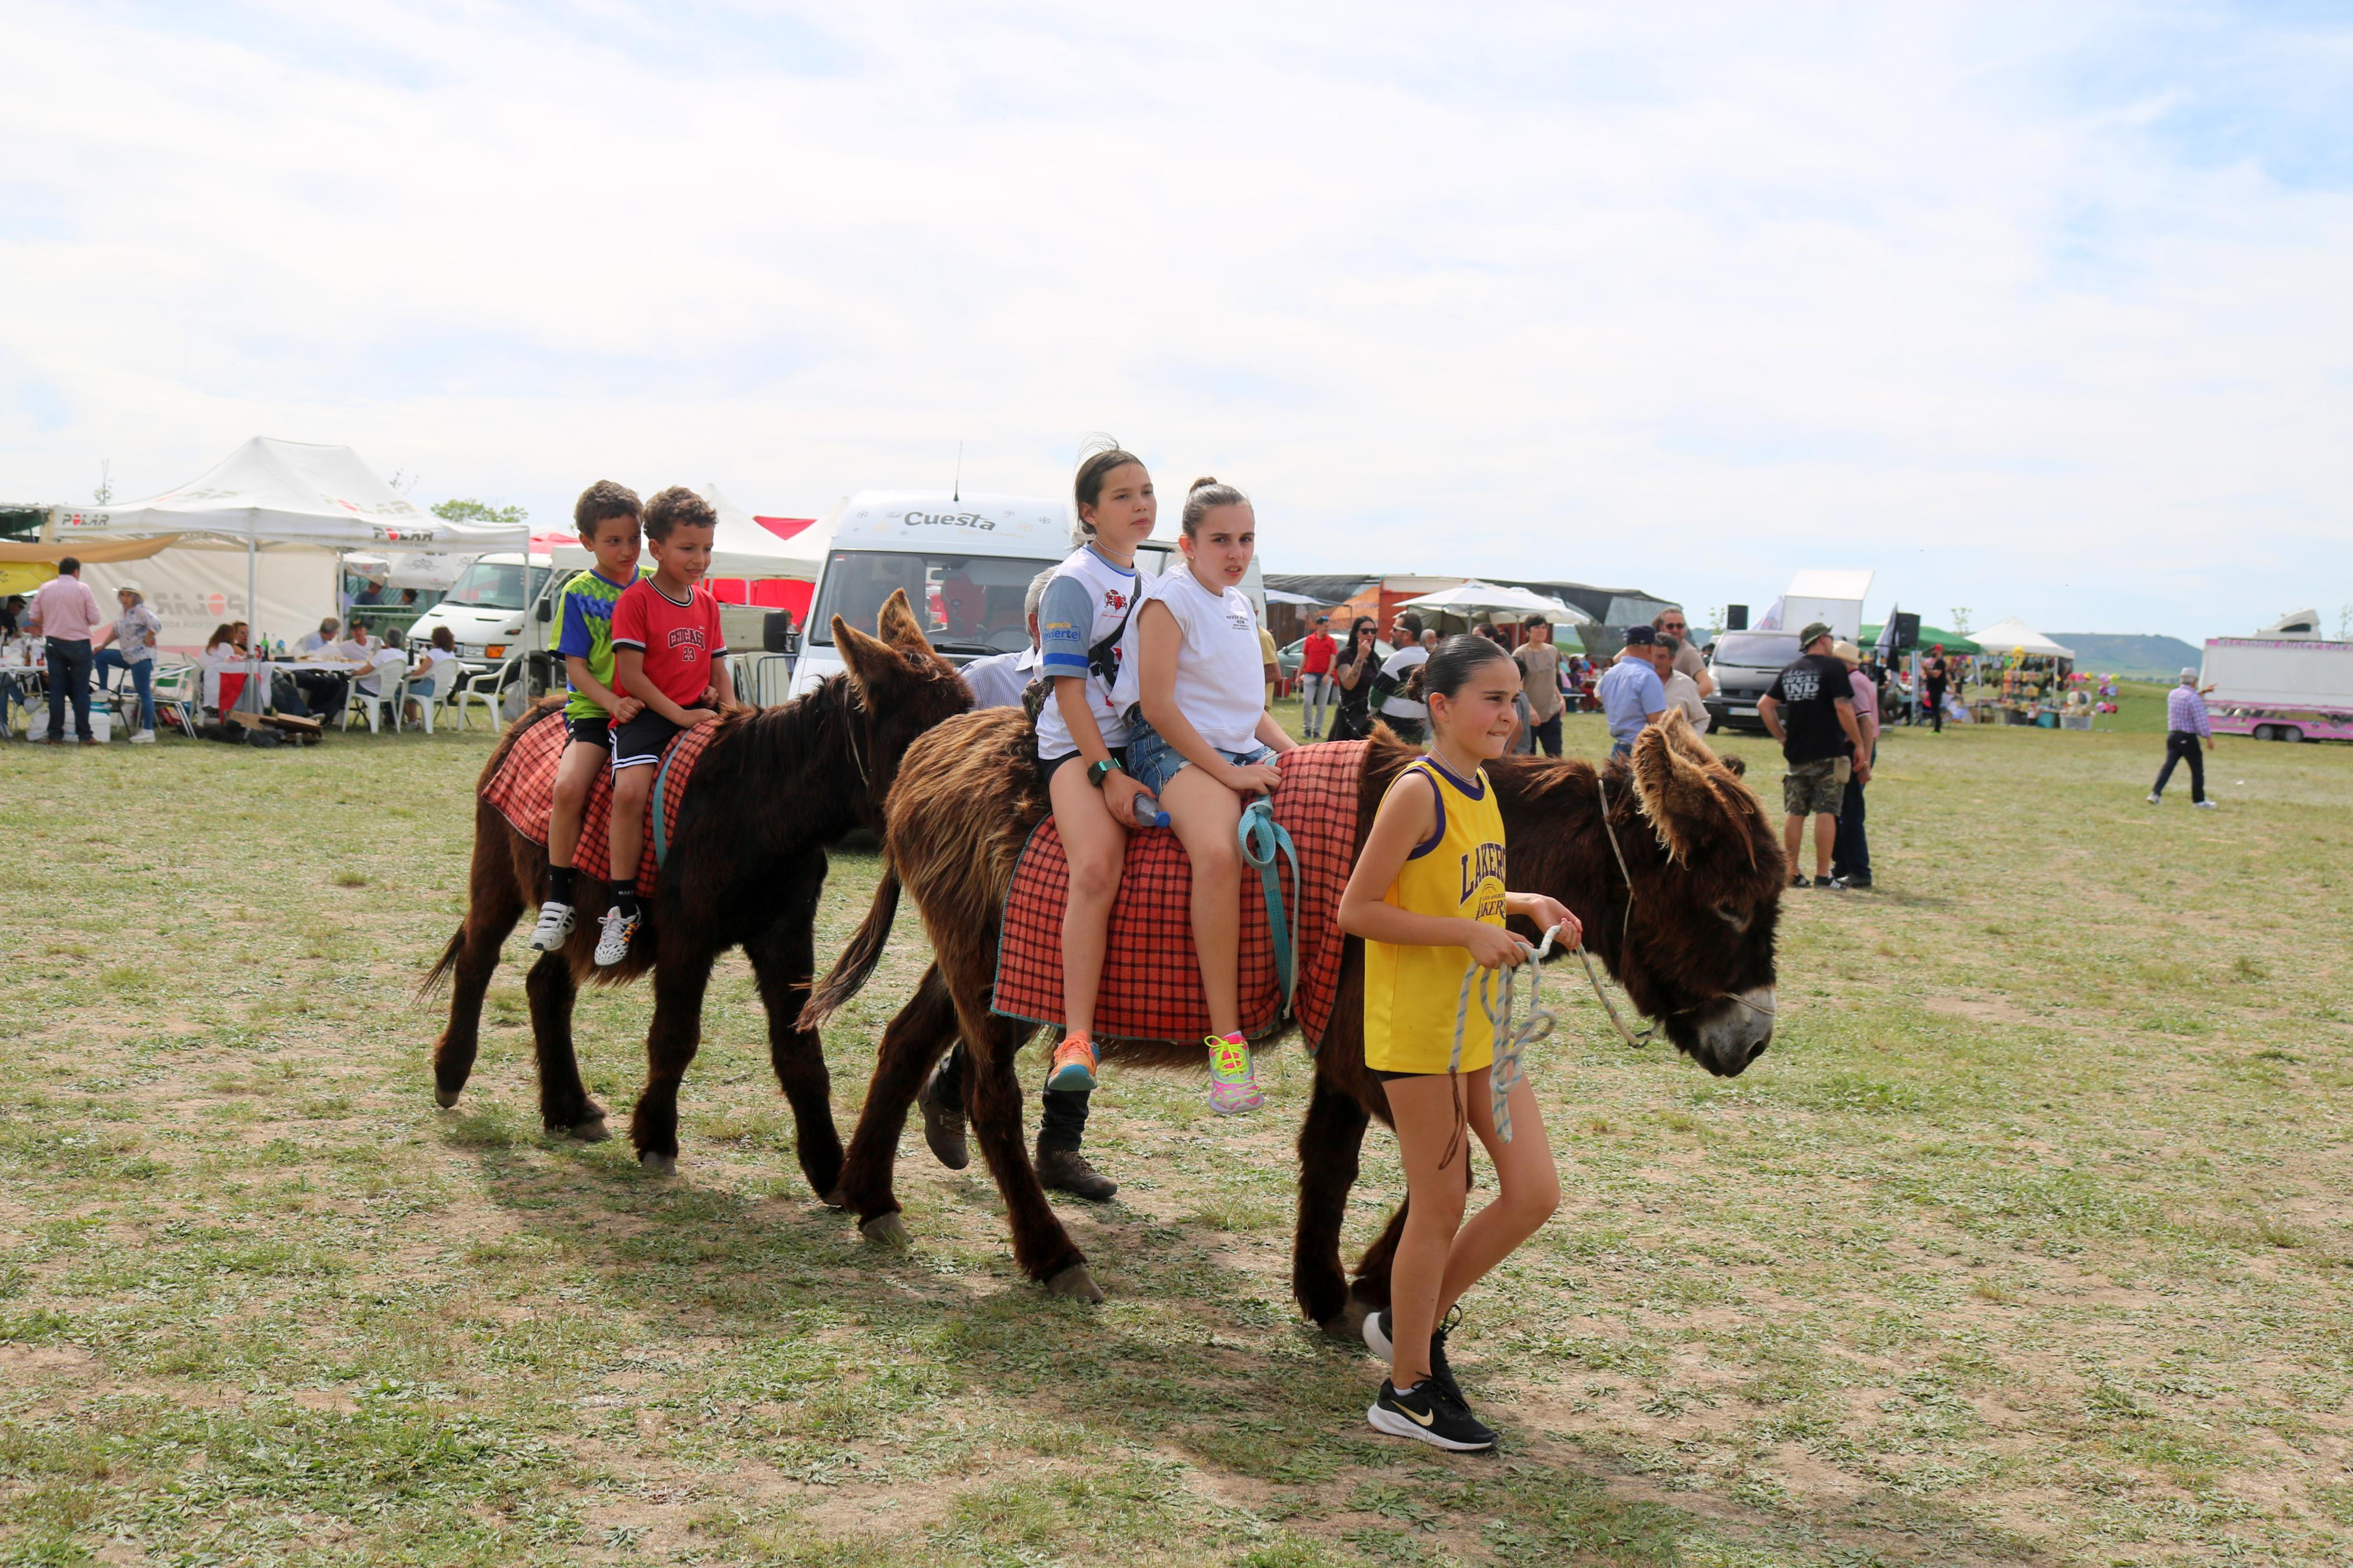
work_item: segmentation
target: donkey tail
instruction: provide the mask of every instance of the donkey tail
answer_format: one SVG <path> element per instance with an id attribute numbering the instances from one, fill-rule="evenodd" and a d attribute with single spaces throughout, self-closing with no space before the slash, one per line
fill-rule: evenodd
<path id="1" fill-rule="evenodd" d="M 438 960 L 424 977 L 414 994 L 415 1000 L 421 1003 L 430 998 L 442 986 L 463 949 L 467 933 L 467 927 L 462 923 L 449 940 Z"/>
<path id="2" fill-rule="evenodd" d="M 796 1025 L 805 1031 L 821 1027 L 838 1009 L 854 996 L 871 975 L 890 935 L 900 900 L 901 885 L 894 868 L 885 868 L 868 914 L 832 969 L 814 989 Z"/>

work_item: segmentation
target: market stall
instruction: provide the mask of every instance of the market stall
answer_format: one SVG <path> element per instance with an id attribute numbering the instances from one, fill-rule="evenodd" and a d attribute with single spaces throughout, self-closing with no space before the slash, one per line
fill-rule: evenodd
<path id="1" fill-rule="evenodd" d="M 1977 704 L 1981 721 L 2059 729 L 2073 673 L 2073 650 L 2042 635 L 2014 616 L 1974 634 L 1993 668 L 1981 673 L 1991 691 Z M 2083 724 L 2067 726 L 2088 728 L 2088 716 Z"/>

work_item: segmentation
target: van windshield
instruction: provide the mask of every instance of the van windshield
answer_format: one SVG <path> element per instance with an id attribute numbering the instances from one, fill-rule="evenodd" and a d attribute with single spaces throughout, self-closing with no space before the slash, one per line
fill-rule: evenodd
<path id="1" fill-rule="evenodd" d="M 478 560 L 462 574 L 442 602 L 462 607 L 490 610 L 521 610 L 527 607 L 548 575 L 546 567 L 531 568 L 527 578 L 525 565 L 516 562 L 498 563 Z"/>
<path id="2" fill-rule="evenodd" d="M 1035 575 L 1058 564 L 1054 559 L 838 550 L 830 554 L 807 629 L 810 642 L 831 645 L 830 621 L 838 615 L 849 625 L 871 635 L 882 605 L 893 590 L 903 590 L 933 646 L 943 652 L 980 655 L 1016 651 L 1029 646 L 1024 596 Z"/>
<path id="3" fill-rule="evenodd" d="M 1794 661 L 1799 654 L 1795 633 L 1739 631 L 1724 633 L 1717 640 L 1713 658 L 1716 664 L 1778 669 Z"/>

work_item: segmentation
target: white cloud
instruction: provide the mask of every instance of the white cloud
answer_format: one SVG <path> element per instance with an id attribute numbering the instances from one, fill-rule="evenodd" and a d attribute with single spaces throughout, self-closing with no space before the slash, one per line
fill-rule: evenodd
<path id="1" fill-rule="evenodd" d="M 120 492 L 175 483 L 254 432 L 346 442 L 443 493 L 518 499 L 552 519 L 587 479 L 717 481 L 760 510 L 814 510 L 852 487 L 944 480 L 961 439 L 969 484 L 1057 490 L 1084 432 L 1114 430 L 1177 481 L 1211 469 L 1258 495 L 1271 566 L 1540 574 L 1640 585 L 1705 605 L 1770 599 L 1798 565 L 1875 565 L 1882 596 L 2069 629 L 2242 630 L 2295 601 L 2353 600 L 2351 411 L 2349 37 L 2187 11 L 1701 8 L 1630 18 L 1613 10 L 1204 5 L 1125 16 L 1082 6 L 834 7 L 799 22 L 748 9 L 362 5 L 206 14 L 19 5 L 0 29 L 22 72 L 0 121 L 0 490 L 73 499 L 111 456 Z"/>

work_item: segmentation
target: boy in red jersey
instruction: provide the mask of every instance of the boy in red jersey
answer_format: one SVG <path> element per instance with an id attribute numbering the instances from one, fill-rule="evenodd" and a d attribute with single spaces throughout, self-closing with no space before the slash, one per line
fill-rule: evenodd
<path id="1" fill-rule="evenodd" d="M 645 705 L 633 718 L 611 725 L 613 796 L 609 839 L 614 905 L 605 917 L 594 960 L 606 967 L 622 963 L 642 920 L 636 889 L 647 801 L 663 752 L 678 732 L 713 718 L 734 700 L 722 657 L 725 651 L 716 601 L 699 585 L 709 566 L 717 518 L 712 506 L 687 487 L 674 486 L 653 496 L 645 507 L 644 531 L 657 570 L 626 588 L 614 605 L 611 635 L 617 688 Z"/>

